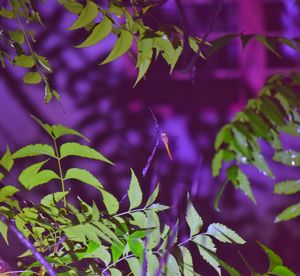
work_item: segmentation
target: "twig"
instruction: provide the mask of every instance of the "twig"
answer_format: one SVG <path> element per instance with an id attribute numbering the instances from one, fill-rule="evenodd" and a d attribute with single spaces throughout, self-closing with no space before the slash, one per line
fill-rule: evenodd
<path id="1" fill-rule="evenodd" d="M 0 215 L 0 218 L 9 228 L 17 237 L 24 246 L 31 251 L 37 261 L 47 270 L 49 275 L 52 276 L 56 276 L 56 274 L 52 267 L 51 266 L 46 260 L 36 249 L 31 243 L 30 241 L 26 239 L 24 235 L 17 229 L 15 225 L 12 221 L 8 220 L 2 215 Z"/>
<path id="2" fill-rule="evenodd" d="M 156 151 L 158 147 L 159 143 L 161 139 L 160 138 L 161 131 L 159 127 L 157 119 L 150 106 L 149 108 L 150 112 L 153 118 L 157 132 L 156 135 L 156 142 L 152 150 L 151 154 L 148 159 L 147 162 L 146 166 L 143 168 L 142 173 L 143 177 L 145 177 L 153 159 Z"/>

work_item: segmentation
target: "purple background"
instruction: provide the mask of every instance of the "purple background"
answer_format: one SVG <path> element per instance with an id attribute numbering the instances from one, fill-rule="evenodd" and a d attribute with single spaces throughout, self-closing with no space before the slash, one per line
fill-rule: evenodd
<path id="1" fill-rule="evenodd" d="M 299 54 L 284 47 L 279 49 L 284 58 L 280 60 L 257 43 L 251 42 L 243 52 L 239 39 L 235 40 L 206 61 L 197 60 L 195 79 L 177 70 L 170 76 L 168 67 L 160 58 L 152 64 L 146 78 L 136 88 L 132 88 L 137 73 L 129 56 L 125 55 L 112 63 L 104 66 L 98 66 L 113 46 L 114 38 L 110 37 L 98 45 L 84 49 L 73 48 L 88 35 L 83 31 L 66 31 L 76 17 L 68 13 L 54 1 L 47 1 L 40 6 L 45 29 L 37 28 L 37 42 L 33 47 L 40 54 L 46 56 L 53 65 L 54 73 L 50 77 L 51 84 L 60 92 L 65 115 L 56 102 L 43 105 L 43 87 L 39 85 L 22 85 L 20 80 L 25 71 L 8 65 L 7 70 L 1 69 L 0 88 L 0 141 L 2 151 L 8 143 L 13 151 L 28 143 L 47 142 L 46 136 L 30 117 L 30 113 L 49 123 L 60 123 L 79 130 L 91 139 L 90 145 L 96 148 L 117 164 L 113 167 L 93 162 L 73 161 L 68 166 L 76 164 L 88 168 L 97 175 L 104 186 L 121 198 L 128 188 L 130 175 L 129 167 L 133 167 L 139 178 L 145 195 L 149 194 L 159 181 L 161 189 L 159 200 L 162 204 L 171 205 L 172 209 L 164 219 L 168 223 L 174 223 L 176 217 L 180 215 L 183 221 L 186 193 L 190 193 L 195 206 L 203 218 L 206 226 L 212 222 L 221 222 L 234 229 L 249 242 L 243 247 L 225 246 L 220 256 L 246 273 L 247 269 L 236 252 L 236 248 L 261 272 L 267 270 L 267 260 L 255 241 L 259 240 L 281 255 L 286 265 L 290 266 L 295 272 L 300 273 L 299 259 L 297 251 L 300 245 L 299 219 L 274 225 L 272 220 L 284 207 L 299 201 L 296 196 L 285 197 L 272 195 L 273 184 L 280 180 L 299 177 L 298 169 L 283 167 L 273 162 L 271 166 L 276 176 L 275 181 L 247 167 L 257 202 L 256 206 L 240 192 L 228 186 L 221 202 L 221 214 L 213 210 L 213 199 L 223 178 L 212 179 L 210 165 L 214 153 L 213 144 L 216 133 L 237 111 L 241 110 L 249 98 L 255 96 L 263 85 L 265 78 L 274 72 L 283 71 L 299 66 Z M 226 33 L 265 34 L 290 37 L 299 36 L 299 5 L 293 0 L 276 1 L 250 0 L 224 1 L 222 10 L 215 23 L 209 39 Z M 217 1 L 183 0 L 187 14 L 190 32 L 201 37 L 207 31 L 210 20 L 215 14 Z M 143 179 L 141 173 L 154 146 L 156 130 L 149 109 L 149 105 L 158 118 L 160 126 L 168 135 L 174 160 L 170 161 L 162 146 L 158 149 L 147 176 Z M 162 22 L 180 24 L 174 1 L 170 0 L 159 10 L 154 10 L 153 15 Z M 79 183 L 73 189 L 89 202 L 99 196 Z M 16 251 L 0 243 L 0 256 L 13 264 Z M 25 196 L 33 200 L 39 195 L 59 189 L 54 186 L 37 188 Z M 282 137 L 287 148 L 300 149 L 297 139 Z M 266 146 L 265 152 L 270 158 L 273 152 Z M 12 183 L 17 179 L 13 176 L 7 182 Z M 207 269 L 204 263 L 201 272 Z M 25 165 L 16 164 L 19 169 Z"/>

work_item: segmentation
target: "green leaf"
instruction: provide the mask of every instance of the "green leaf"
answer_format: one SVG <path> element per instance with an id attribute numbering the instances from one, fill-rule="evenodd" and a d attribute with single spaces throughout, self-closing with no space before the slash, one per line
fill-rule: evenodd
<path id="1" fill-rule="evenodd" d="M 256 34 L 255 39 L 262 44 L 273 53 L 274 53 L 277 57 L 282 58 L 278 52 L 275 48 L 274 41 L 275 43 L 274 39 L 266 37 L 266 36 L 261 35 L 257 35 Z"/>
<path id="2" fill-rule="evenodd" d="M 273 178 L 274 178 L 274 176 L 269 167 L 263 155 L 260 153 L 256 151 L 254 151 L 252 152 L 254 160 L 254 161 L 251 162 L 265 175 L 267 175 Z"/>
<path id="3" fill-rule="evenodd" d="M 2 7 L 0 11 L 0 16 L 10 19 L 14 18 L 14 14 L 13 10 L 9 10 L 3 7 Z"/>
<path id="4" fill-rule="evenodd" d="M 72 168 L 67 171 L 65 176 L 64 178 L 65 180 L 74 179 L 78 180 L 82 182 L 90 185 L 94 187 L 100 191 L 102 191 L 103 187 L 103 186 L 96 178 L 96 177 L 87 170 L 83 169 L 76 168 Z"/>
<path id="5" fill-rule="evenodd" d="M 220 259 L 215 256 L 216 259 L 222 268 L 226 270 L 230 275 L 231 276 L 239 276 L 241 275 L 236 269 L 229 265 L 227 263 Z"/>
<path id="6" fill-rule="evenodd" d="M 84 42 L 77 46 L 74 46 L 78 48 L 88 47 L 96 44 L 105 38 L 111 33 L 112 29 L 112 23 L 110 19 L 106 16 L 104 16 L 103 20 L 94 27 L 91 33 Z"/>
<path id="7" fill-rule="evenodd" d="M 178 264 L 175 258 L 172 254 L 169 254 L 167 258 L 166 267 L 166 276 L 172 276 L 179 275 L 177 276 L 183 275 L 180 272 Z"/>
<path id="8" fill-rule="evenodd" d="M 129 266 L 130 270 L 133 274 L 134 276 L 138 276 L 142 275 L 142 267 L 138 259 L 134 257 L 129 257 L 131 258 L 127 258 L 126 260 Z"/>
<path id="9" fill-rule="evenodd" d="M 214 143 L 215 150 L 218 150 L 220 147 L 224 142 L 228 142 L 231 136 L 231 130 L 232 126 L 229 124 L 228 124 L 223 127 L 222 128 L 218 133 L 216 137 L 215 144 Z"/>
<path id="10" fill-rule="evenodd" d="M 14 58 L 14 60 L 15 64 L 21 67 L 28 68 L 32 68 L 35 64 L 35 62 L 32 56 L 31 55 L 29 56 L 23 55 L 19 55 Z"/>
<path id="11" fill-rule="evenodd" d="M 283 194 L 288 195 L 296 193 L 300 191 L 300 180 L 286 180 L 288 181 L 283 181 L 276 184 L 274 189 L 274 193 L 279 194 Z"/>
<path id="12" fill-rule="evenodd" d="M 284 266 L 279 266 L 275 267 L 272 271 L 271 270 L 272 274 L 279 276 L 296 276 L 296 274 L 288 268 Z"/>
<path id="13" fill-rule="evenodd" d="M 203 221 L 194 207 L 188 195 L 188 205 L 186 215 L 186 221 L 190 229 L 190 237 L 195 235 L 199 233 L 203 225 Z"/>
<path id="14" fill-rule="evenodd" d="M 212 171 L 213 177 L 215 177 L 219 175 L 222 165 L 223 158 L 224 152 L 224 151 L 225 150 L 222 149 L 218 150 L 216 154 L 214 156 L 212 163 Z"/>
<path id="15" fill-rule="evenodd" d="M 112 50 L 108 56 L 101 64 L 101 65 L 106 64 L 116 59 L 126 53 L 130 48 L 132 44 L 133 40 L 133 35 L 129 32 L 125 30 L 121 30 L 121 31 L 118 37 Z"/>
<path id="16" fill-rule="evenodd" d="M 9 32 L 10 38 L 14 41 L 20 44 L 23 44 L 24 42 L 24 36 L 23 32 L 22 32 L 18 29 L 17 29 L 14 31 Z"/>
<path id="17" fill-rule="evenodd" d="M 6 200 L 8 198 L 12 196 L 17 192 L 20 190 L 15 187 L 10 185 L 8 185 L 0 189 L 0 202 L 2 202 Z"/>
<path id="18" fill-rule="evenodd" d="M 146 207 L 150 206 L 153 202 L 154 203 L 158 195 L 159 191 L 159 185 L 158 183 L 155 189 L 148 199 L 145 206 Z"/>
<path id="19" fill-rule="evenodd" d="M 58 0 L 58 2 L 62 5 L 69 11 L 76 14 L 79 14 L 83 8 L 83 5 L 79 3 L 75 0 Z"/>
<path id="20" fill-rule="evenodd" d="M 86 158 L 93 159 L 106 162 L 110 164 L 114 164 L 106 158 L 100 153 L 94 149 L 89 147 L 88 146 L 73 142 L 69 142 L 62 145 L 61 144 L 60 151 L 60 157 L 63 158 L 69 156 L 76 156 Z"/>
<path id="21" fill-rule="evenodd" d="M 297 217 L 300 215 L 300 203 L 292 205 L 287 208 L 276 217 L 275 222 L 275 223 L 283 221 L 287 221 Z"/>
<path id="22" fill-rule="evenodd" d="M 110 268 L 109 271 L 111 276 L 122 276 L 123 275 L 121 271 L 119 269 L 115 268 Z"/>
<path id="23" fill-rule="evenodd" d="M 214 256 L 214 254 L 216 251 L 215 245 L 210 237 L 200 234 L 201 235 L 197 235 L 193 240 L 196 244 L 200 254 L 206 262 L 207 261 L 218 273 L 218 275 L 221 275 L 220 265 L 219 263 Z"/>
<path id="24" fill-rule="evenodd" d="M 29 190 L 39 185 L 45 184 L 54 179 L 60 179 L 57 174 L 53 171 L 51 170 L 45 170 L 39 171 L 41 168 L 48 160 L 47 160 L 32 165 L 23 170 L 19 176 L 19 182 L 28 190 Z"/>
<path id="25" fill-rule="evenodd" d="M 101 190 L 102 195 L 104 204 L 105 204 L 107 211 L 110 214 L 108 215 L 112 215 L 116 213 L 119 209 L 119 203 L 115 196 L 108 192 L 104 190 Z"/>
<path id="26" fill-rule="evenodd" d="M 233 34 L 228 34 L 221 36 L 216 39 L 215 40 L 211 42 L 211 48 L 208 49 L 207 56 L 211 56 L 212 54 L 216 52 L 220 49 L 224 47 L 226 45 L 232 40 L 238 36 L 239 35 Z"/>
<path id="27" fill-rule="evenodd" d="M 28 74 L 27 72 L 23 78 L 23 82 L 29 84 L 36 84 L 40 83 L 42 79 L 40 74 L 38 73 L 40 72 L 28 72 Z"/>
<path id="28" fill-rule="evenodd" d="M 246 47 L 249 42 L 254 36 L 255 35 L 245 35 L 241 34 L 240 37 L 242 43 L 243 49 Z"/>
<path id="29" fill-rule="evenodd" d="M 192 256 L 190 252 L 187 248 L 183 246 L 179 246 L 179 247 L 181 251 L 182 256 L 182 260 L 183 264 L 182 263 L 183 268 L 182 271 L 183 275 L 188 276 L 194 276 L 194 274 L 193 261 Z"/>
<path id="30" fill-rule="evenodd" d="M 129 238 L 128 240 L 128 244 L 131 252 L 137 257 L 140 259 L 142 259 L 143 258 L 144 250 L 143 246 L 139 240 L 135 238 Z"/>
<path id="31" fill-rule="evenodd" d="M 45 144 L 35 144 L 33 145 L 28 145 L 24 147 L 23 147 L 14 153 L 13 152 L 12 158 L 15 159 L 21 158 L 28 157 L 43 155 L 47 155 L 51 157 L 55 157 L 55 154 L 52 146 Z"/>
<path id="32" fill-rule="evenodd" d="M 8 239 L 7 237 L 8 227 L 0 218 L 0 233 L 5 241 L 8 246 Z"/>
<path id="33" fill-rule="evenodd" d="M 157 212 L 166 210 L 170 208 L 169 206 L 164 205 L 156 203 L 151 205 L 147 208 L 147 209 Z"/>
<path id="34" fill-rule="evenodd" d="M 286 124 L 285 121 L 285 113 L 284 115 L 280 108 L 271 98 L 266 96 L 263 96 L 259 98 L 262 100 L 261 110 L 268 119 L 277 127 L 283 126 Z"/>
<path id="35" fill-rule="evenodd" d="M 153 46 L 154 40 L 151 38 L 141 38 L 143 39 L 139 39 L 137 44 L 138 54 L 136 67 L 139 69 L 138 75 L 135 83 L 134 86 L 142 79 L 148 70 L 149 66 L 150 66 L 153 54 Z"/>
<path id="36" fill-rule="evenodd" d="M 56 203 L 57 203 L 65 197 L 68 193 L 69 192 L 57 192 L 55 193 L 49 194 L 42 198 L 40 202 L 40 206 L 41 205 L 45 207 L 55 207 Z"/>
<path id="37" fill-rule="evenodd" d="M 218 223 L 214 223 L 210 224 L 206 233 L 206 234 L 210 235 L 214 237 L 220 241 L 225 243 L 227 242 L 232 243 L 232 242 L 240 244 L 244 244 L 246 241 L 240 237 L 237 233 L 230 229 L 226 226 L 222 224 Z"/>
<path id="38" fill-rule="evenodd" d="M 13 157 L 12 159 L 12 155 L 9 148 L 8 146 L 5 153 L 0 160 L 0 165 L 8 172 L 12 169 L 14 162 Z"/>
<path id="39" fill-rule="evenodd" d="M 111 247 L 112 255 L 113 262 L 116 263 L 116 261 L 118 261 L 121 256 L 122 255 L 125 248 L 125 244 L 120 244 L 123 246 L 119 246 L 121 245 L 119 244 L 114 243 Z"/>
<path id="40" fill-rule="evenodd" d="M 133 170 L 131 168 L 131 179 L 129 188 L 128 192 L 128 196 L 130 204 L 130 206 L 129 210 L 130 210 L 139 206 L 142 202 L 142 195 L 143 197 L 142 191 L 139 184 L 138 180 Z"/>
<path id="41" fill-rule="evenodd" d="M 38 62 L 48 73 L 52 73 L 52 67 L 51 65 L 46 58 L 35 53 L 34 54 L 34 55 Z"/>
<path id="42" fill-rule="evenodd" d="M 37 123 L 52 137 L 53 137 L 52 131 L 52 127 L 49 125 L 44 123 L 39 119 L 33 115 L 31 115 L 31 119 L 32 117 L 35 121 Z"/>
<path id="43" fill-rule="evenodd" d="M 158 272 L 159 266 L 159 261 L 156 255 L 154 255 L 151 251 L 147 251 L 149 252 L 146 252 L 147 264 L 147 275 L 157 275 L 155 274 L 160 272 L 159 270 Z"/>
<path id="44" fill-rule="evenodd" d="M 251 187 L 247 177 L 240 169 L 237 165 L 231 165 L 227 170 L 227 176 L 237 188 L 240 188 L 243 192 L 244 190 L 245 195 L 249 197 L 255 204 L 256 202 L 256 201 L 253 195 Z"/>
<path id="45" fill-rule="evenodd" d="M 300 166 L 300 154 L 297 152 L 292 150 L 288 150 L 286 151 L 279 151 L 274 154 L 273 158 L 274 160 L 282 163 L 289 166 Z"/>
<path id="46" fill-rule="evenodd" d="M 57 139 L 61 137 L 61 136 L 70 135 L 78 136 L 84 139 L 89 142 L 89 139 L 85 136 L 79 132 L 73 129 L 66 127 L 62 125 L 53 125 L 52 128 L 52 132 L 55 138 Z"/>
<path id="47" fill-rule="evenodd" d="M 88 0 L 86 5 L 82 10 L 78 18 L 68 29 L 69 30 L 75 30 L 84 27 L 90 23 L 97 17 L 98 13 L 98 5 L 92 1 Z"/>
<path id="48" fill-rule="evenodd" d="M 273 251 L 269 248 L 262 244 L 263 243 L 258 242 L 258 243 L 262 248 L 267 255 L 269 260 L 269 267 L 268 271 L 272 271 L 276 266 L 280 266 L 283 265 L 282 259 Z"/>

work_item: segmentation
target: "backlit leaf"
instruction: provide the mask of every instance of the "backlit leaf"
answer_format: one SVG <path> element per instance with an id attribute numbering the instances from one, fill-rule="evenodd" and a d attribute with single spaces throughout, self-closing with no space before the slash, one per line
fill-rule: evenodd
<path id="1" fill-rule="evenodd" d="M 87 0 L 87 4 L 86 5 L 82 10 L 78 18 L 68 29 L 69 30 L 75 30 L 83 27 L 89 24 L 90 23 L 97 17 L 98 13 L 98 5 L 92 1 L 91 0 Z"/>
<path id="2" fill-rule="evenodd" d="M 130 204 L 130 210 L 137 207 L 141 204 L 142 200 L 142 191 L 139 184 L 138 180 L 133 170 L 131 168 L 131 179 L 129 188 L 128 192 L 128 196 Z"/>
<path id="3" fill-rule="evenodd" d="M 93 159 L 106 162 L 110 164 L 114 164 L 111 162 L 100 153 L 94 149 L 89 147 L 88 146 L 73 142 L 69 142 L 62 145 L 61 144 L 60 150 L 60 154 L 61 158 L 63 158 L 69 156 L 77 156 L 79 157 Z"/>
<path id="4" fill-rule="evenodd" d="M 0 160 L 0 165 L 8 172 L 12 169 L 14 162 L 12 155 L 9 148 L 8 146 L 5 153 Z"/>
<path id="5" fill-rule="evenodd" d="M 284 266 L 277 266 L 270 272 L 274 275 L 281 276 L 296 276 L 296 274 L 288 268 Z"/>
<path id="6" fill-rule="evenodd" d="M 183 268 L 182 273 L 183 271 L 183 275 L 188 276 L 194 276 L 194 274 L 193 261 L 192 256 L 190 252 L 186 247 L 182 246 L 178 247 L 180 248 L 182 256 Z"/>
<path id="7" fill-rule="evenodd" d="M 83 8 L 83 5 L 79 3 L 75 0 L 59 0 L 57 1 L 61 4 L 69 11 L 76 14 L 79 14 Z"/>
<path id="8" fill-rule="evenodd" d="M 86 40 L 76 47 L 79 48 L 88 47 L 96 44 L 108 36 L 112 30 L 112 23 L 110 19 L 106 16 L 104 16 L 103 20 L 95 26 L 90 34 Z"/>
<path id="9" fill-rule="evenodd" d="M 244 244 L 245 242 L 245 240 L 240 237 L 237 233 L 230 229 L 226 226 L 222 224 L 218 223 L 214 223 L 210 224 L 207 230 L 206 234 L 208 234 L 212 236 L 222 242 L 227 242 L 232 243 L 232 242 L 240 244 Z"/>
<path id="10" fill-rule="evenodd" d="M 126 53 L 130 48 L 132 44 L 133 40 L 133 35 L 129 32 L 125 30 L 121 30 L 120 34 L 119 34 L 114 46 L 112 50 L 105 60 L 100 64 L 106 64 L 116 59 Z"/>
<path id="11" fill-rule="evenodd" d="M 131 258 L 127 258 L 126 260 L 130 268 L 130 269 L 134 276 L 140 276 L 142 271 L 142 267 L 138 259 L 134 257 L 129 257 Z"/>

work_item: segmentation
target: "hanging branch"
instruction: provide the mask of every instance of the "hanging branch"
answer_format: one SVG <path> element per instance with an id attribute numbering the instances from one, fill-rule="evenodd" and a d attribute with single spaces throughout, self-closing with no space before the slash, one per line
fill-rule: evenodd
<path id="1" fill-rule="evenodd" d="M 17 229 L 15 225 L 12 221 L 8 220 L 2 215 L 0 215 L 0 218 L 17 237 L 20 241 L 27 249 L 31 251 L 37 261 L 47 270 L 49 275 L 52 276 L 56 276 L 56 274 L 52 267 L 51 266 L 46 260 L 36 249 L 31 243 L 30 241 L 26 239 L 22 233 Z"/>

